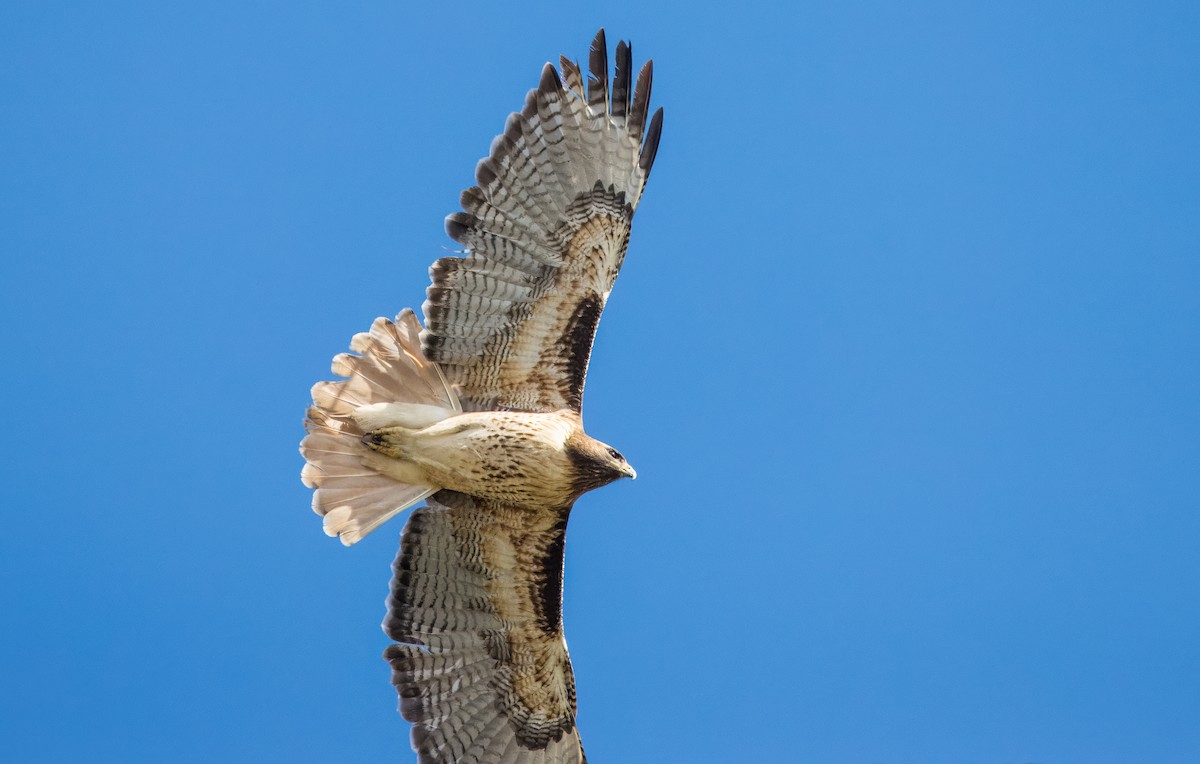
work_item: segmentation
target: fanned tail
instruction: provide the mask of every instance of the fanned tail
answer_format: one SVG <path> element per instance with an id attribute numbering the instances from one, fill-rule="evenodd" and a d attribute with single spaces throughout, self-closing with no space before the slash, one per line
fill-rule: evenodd
<path id="1" fill-rule="evenodd" d="M 435 421 L 461 412 L 460 402 L 434 362 L 427 360 L 420 350 L 420 325 L 411 309 L 405 309 L 392 321 L 382 317 L 375 320 L 369 332 L 357 334 L 351 342 L 351 350 L 360 355 L 340 354 L 333 359 L 332 371 L 346 380 L 317 383 L 312 390 L 313 405 L 307 411 L 305 424 L 307 433 L 299 448 L 307 463 L 300 474 L 305 485 L 315 489 L 312 504 L 313 510 L 324 517 L 324 530 L 329 536 L 338 536 L 346 546 L 356 543 L 388 519 L 430 495 L 437 487 L 404 483 L 377 471 L 368 464 L 379 457 L 362 443 L 363 423 L 371 420 L 373 412 L 402 409 L 411 416 Z"/>

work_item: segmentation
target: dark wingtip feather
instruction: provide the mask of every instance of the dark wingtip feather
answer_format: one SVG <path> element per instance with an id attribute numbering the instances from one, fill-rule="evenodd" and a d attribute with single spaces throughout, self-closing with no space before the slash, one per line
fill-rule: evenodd
<path id="1" fill-rule="evenodd" d="M 627 115 L 629 108 L 631 77 L 631 47 L 626 41 L 619 41 L 616 50 L 616 67 L 612 85 L 611 112 L 613 117 L 623 118 Z"/>
<path id="2" fill-rule="evenodd" d="M 503 132 L 504 137 L 510 142 L 515 144 L 521 139 L 523 128 L 523 117 L 522 113 L 513 112 L 506 121 Z M 536 102 L 533 98 L 529 98 L 534 110 L 536 110 Z"/>
<path id="3" fill-rule="evenodd" d="M 450 299 L 450 291 L 448 287 L 430 284 L 426 291 L 426 299 L 423 308 L 428 323 L 435 324 L 440 323 L 445 317 L 446 307 Z"/>
<path id="4" fill-rule="evenodd" d="M 640 142 L 642 138 L 648 112 L 653 75 L 653 60 L 648 60 L 643 66 L 638 75 L 634 92 L 630 115 L 628 123 L 631 131 Z"/>
<path id="5" fill-rule="evenodd" d="M 605 30 L 602 26 L 598 30 L 590 46 L 590 52 L 593 57 L 599 52 L 601 56 L 607 56 L 607 51 L 606 34 Z"/>
<path id="6" fill-rule="evenodd" d="M 450 278 L 452 274 L 458 271 L 462 267 L 463 259 L 455 257 L 444 257 L 437 260 L 430 266 L 429 273 L 431 281 L 431 285 L 427 288 L 427 295 L 430 290 L 441 286 L 443 281 Z"/>
<path id="7" fill-rule="evenodd" d="M 488 188 L 496 178 L 496 174 L 490 163 L 489 158 L 485 157 L 479 161 L 476 168 L 475 175 L 477 184 L 482 188 Z"/>
<path id="8" fill-rule="evenodd" d="M 460 205 L 466 212 L 473 213 L 477 211 L 482 205 L 486 203 L 486 199 L 480 187 L 476 186 L 472 186 L 464 190 L 460 195 Z"/>
<path id="9" fill-rule="evenodd" d="M 540 78 L 538 90 L 544 93 L 556 93 L 560 91 L 562 86 L 562 82 L 557 71 L 551 63 L 547 62 L 543 67 Z"/>
<path id="10" fill-rule="evenodd" d="M 648 177 L 656 155 L 660 138 L 663 118 L 663 108 L 659 107 L 655 112 L 651 120 L 640 155 L 639 163 L 647 178 Z"/>
<path id="11" fill-rule="evenodd" d="M 589 56 L 589 74 L 587 86 L 587 98 L 590 109 L 602 114 L 608 113 L 608 72 L 607 47 L 604 29 L 601 27 L 592 43 Z"/>
<path id="12" fill-rule="evenodd" d="M 449 215 L 445 218 L 445 229 L 448 235 L 454 240 L 465 245 L 470 245 L 466 238 L 472 227 L 476 224 L 477 220 L 474 216 L 466 212 L 456 212 Z"/>

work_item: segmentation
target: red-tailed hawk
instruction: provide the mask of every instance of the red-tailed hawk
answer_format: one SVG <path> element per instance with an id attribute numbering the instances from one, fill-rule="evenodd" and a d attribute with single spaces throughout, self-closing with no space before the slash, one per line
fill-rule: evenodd
<path id="1" fill-rule="evenodd" d="M 425 499 L 428 505 L 414 511 L 403 532 L 384 629 L 397 643 L 386 651 L 404 717 L 414 723 L 412 741 L 421 762 L 583 762 L 584 756 L 575 722 L 575 688 L 561 623 L 563 544 L 568 515 L 579 495 L 635 472 L 616 450 L 585 435 L 581 417 L 584 382 L 596 327 L 625 255 L 632 219 L 656 154 L 663 110 L 648 115 L 652 67 L 648 61 L 633 83 L 630 46 L 620 42 L 611 83 L 603 29 L 592 43 L 587 81 L 576 63 L 561 58 L 561 75 L 548 63 L 520 113 L 513 113 L 476 170 L 477 185 L 462 192 L 462 210 L 446 218 L 447 233 L 466 247 L 465 257 L 442 258 L 431 266 L 423 330 L 410 309 L 391 320 L 380 318 L 332 363 L 342 381 L 316 384 L 301 450 L 307 462 L 302 475 L 328 533 L 351 545 L 397 513 Z"/>

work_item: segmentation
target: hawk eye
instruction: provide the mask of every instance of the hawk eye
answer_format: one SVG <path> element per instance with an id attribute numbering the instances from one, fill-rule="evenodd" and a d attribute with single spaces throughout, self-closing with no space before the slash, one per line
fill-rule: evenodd
<path id="1" fill-rule="evenodd" d="M 609 456 L 618 461 L 623 461 L 623 456 L 615 449 L 610 446 L 607 450 Z"/>

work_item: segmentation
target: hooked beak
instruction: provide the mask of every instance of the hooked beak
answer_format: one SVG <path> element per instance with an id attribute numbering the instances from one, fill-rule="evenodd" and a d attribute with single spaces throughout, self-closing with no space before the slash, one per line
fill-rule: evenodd
<path id="1" fill-rule="evenodd" d="M 637 474 L 633 467 L 627 464 L 626 464 L 624 469 L 623 474 L 631 479 L 636 479 Z"/>

